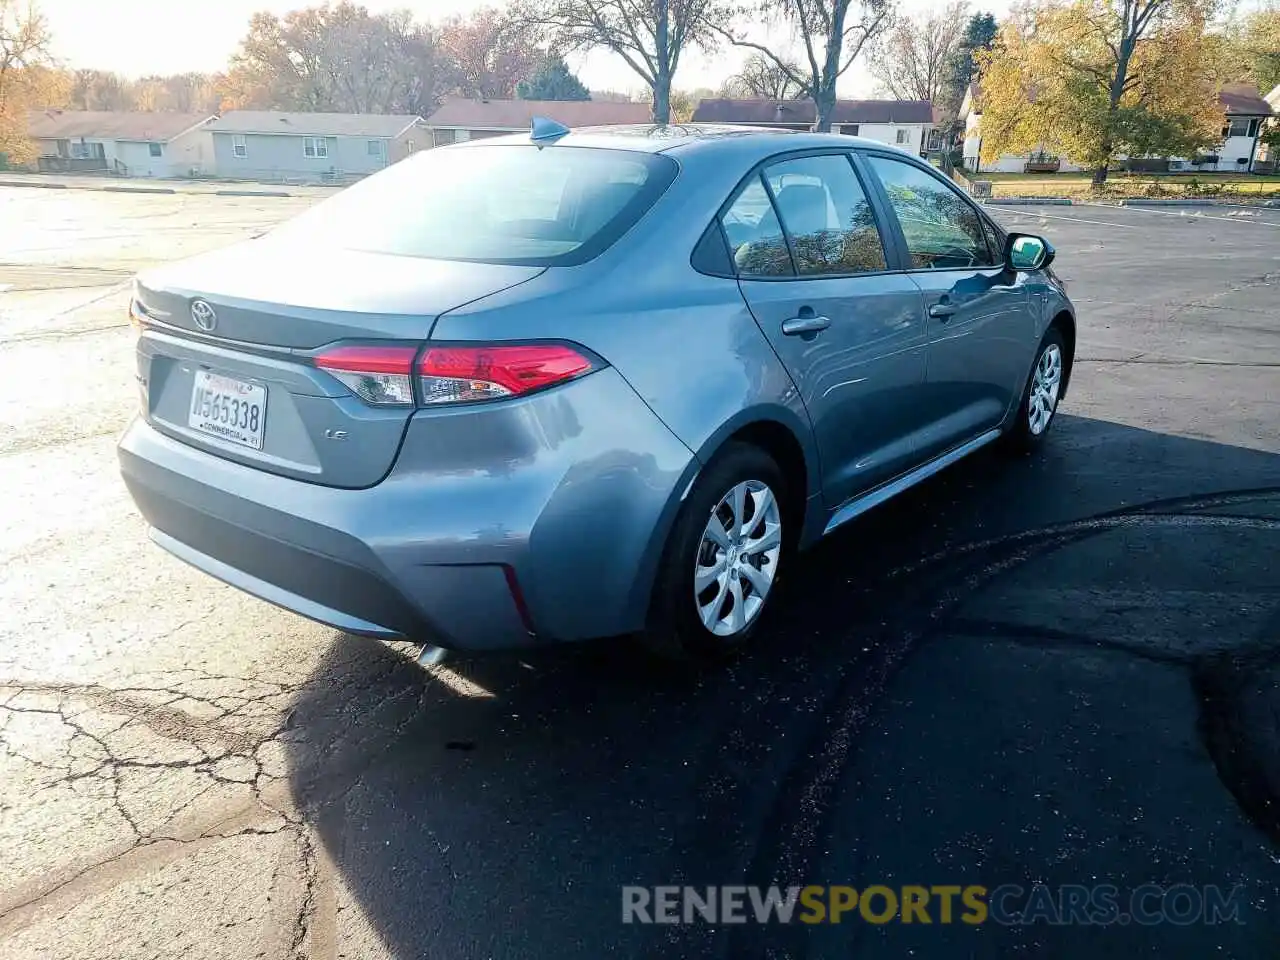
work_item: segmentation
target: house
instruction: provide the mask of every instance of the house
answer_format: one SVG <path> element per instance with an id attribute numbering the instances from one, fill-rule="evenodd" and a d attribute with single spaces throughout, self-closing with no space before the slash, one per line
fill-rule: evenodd
<path id="1" fill-rule="evenodd" d="M 38 142 L 38 170 L 52 173 L 101 173 L 133 177 L 173 177 L 198 176 L 209 172 L 213 159 L 213 143 L 205 126 L 211 115 L 193 113 L 71 111 L 51 110 L 32 111 L 28 116 L 27 135 Z"/>
<path id="2" fill-rule="evenodd" d="M 941 133 L 937 126 L 940 118 L 930 101 L 878 100 L 837 100 L 832 117 L 832 132 L 857 136 L 897 146 L 921 156 L 941 149 Z M 798 130 L 811 130 L 816 118 L 816 108 L 812 100 L 780 100 L 708 98 L 698 102 L 692 117 L 693 122 L 746 125 Z"/>
<path id="3" fill-rule="evenodd" d="M 608 101 L 563 101 L 474 99 L 450 97 L 424 122 L 431 135 L 431 145 L 436 146 L 457 142 L 529 131 L 533 117 L 538 116 L 550 118 L 570 128 L 617 124 L 642 124 L 651 122 L 652 108 L 648 103 Z"/>
<path id="4" fill-rule="evenodd" d="M 1267 173 L 1274 174 L 1280 171 L 1280 150 L 1260 141 L 1255 156 L 1254 171 L 1258 173 Z M 1262 124 L 1262 130 L 1280 129 L 1280 83 L 1263 98 L 1273 110 L 1273 117 Z"/>
<path id="5" fill-rule="evenodd" d="M 1226 116 L 1221 141 L 1212 153 L 1192 158 L 1134 158 L 1133 167 L 1155 172 L 1174 171 L 1253 172 L 1262 127 L 1273 115 L 1273 105 L 1250 83 L 1225 84 L 1217 96 Z M 961 105 L 960 118 L 965 124 L 963 156 L 966 169 L 978 172 L 1011 172 L 1047 172 L 1050 167 L 1061 172 L 1077 171 L 1083 169 L 1068 159 L 1050 156 L 1042 149 L 1029 155 L 1005 154 L 991 164 L 981 163 L 981 111 L 977 84 L 971 84 Z"/>
<path id="6" fill-rule="evenodd" d="M 225 178 L 279 181 L 342 183 L 375 172 L 430 144 L 420 116 L 400 115 L 251 111 L 229 111 L 210 121 L 207 127 L 213 142 L 215 175 Z"/>

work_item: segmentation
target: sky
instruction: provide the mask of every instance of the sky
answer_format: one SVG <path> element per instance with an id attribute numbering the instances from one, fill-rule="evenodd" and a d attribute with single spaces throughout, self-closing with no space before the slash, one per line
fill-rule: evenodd
<path id="1" fill-rule="evenodd" d="M 279 15 L 310 4 L 305 0 L 98 0 L 37 0 L 54 34 L 54 53 L 69 67 L 109 69 L 129 76 L 223 70 L 245 32 L 251 14 L 266 9 Z M 592 89 L 637 90 L 644 84 L 618 57 L 601 51 L 569 58 L 570 65 Z M 683 58 L 675 80 L 678 88 L 716 87 L 736 70 L 748 51 L 729 49 L 709 57 L 696 52 Z M 408 8 L 421 20 L 437 21 L 455 14 L 465 14 L 485 5 L 499 5 L 490 0 L 362 0 L 372 12 Z M 861 62 L 848 71 L 840 90 L 846 96 L 872 96 L 875 85 Z M 900 0 L 905 11 L 920 11 L 941 6 L 940 0 Z M 1000 15 L 1009 7 L 1009 0 L 989 0 L 974 7 Z"/>

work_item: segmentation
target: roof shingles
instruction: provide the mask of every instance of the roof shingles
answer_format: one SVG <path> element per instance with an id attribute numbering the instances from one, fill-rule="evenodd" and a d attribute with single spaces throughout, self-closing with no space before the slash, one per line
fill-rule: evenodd
<path id="1" fill-rule="evenodd" d="M 702 99 L 695 107 L 693 122 L 754 124 L 812 124 L 817 117 L 813 100 L 718 99 Z M 888 123 L 911 124 L 928 124 L 936 122 L 935 111 L 930 101 L 914 100 L 837 100 L 831 119 L 835 124 Z"/>
<path id="2" fill-rule="evenodd" d="M 651 105 L 644 103 L 609 101 L 476 100 L 454 97 L 448 99 L 426 121 L 428 127 L 507 130 L 518 131 L 527 130 L 534 116 L 547 117 L 569 127 L 577 127 L 650 122 L 652 114 Z"/>
<path id="3" fill-rule="evenodd" d="M 166 112 L 125 112 L 41 110 L 30 112 L 28 119 L 28 135 L 35 139 L 66 139 L 87 138 L 109 140 L 167 142 L 208 120 L 209 114 Z"/>
<path id="4" fill-rule="evenodd" d="M 256 111 L 229 111 L 211 121 L 208 128 L 212 133 L 319 136 L 344 136 L 378 138 L 394 138 L 421 119 L 413 115 Z"/>

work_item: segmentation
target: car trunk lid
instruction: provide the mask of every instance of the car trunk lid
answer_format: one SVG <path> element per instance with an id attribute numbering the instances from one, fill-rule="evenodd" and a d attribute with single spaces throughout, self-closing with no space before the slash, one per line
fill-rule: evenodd
<path id="1" fill-rule="evenodd" d="M 414 347 L 426 341 L 439 314 L 525 281 L 543 272 L 540 267 L 443 261 L 333 249 L 305 249 L 264 238 L 142 275 L 135 286 L 135 312 L 143 330 L 137 350 L 144 416 L 159 430 L 216 455 L 270 472 L 337 487 L 364 487 L 377 483 L 391 468 L 413 408 L 410 404 L 372 403 L 356 395 L 333 372 L 317 367 L 317 358 L 341 347 Z"/>

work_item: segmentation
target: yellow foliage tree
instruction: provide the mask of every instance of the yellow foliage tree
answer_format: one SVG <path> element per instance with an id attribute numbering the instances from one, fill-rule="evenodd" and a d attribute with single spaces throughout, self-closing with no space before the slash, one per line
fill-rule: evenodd
<path id="1" fill-rule="evenodd" d="M 1019 10 L 1003 25 L 995 47 L 979 55 L 981 109 L 982 162 L 990 162 L 1003 153 L 1024 153 L 1042 146 L 1092 170 L 1094 187 L 1104 184 L 1117 156 L 1188 156 L 1219 142 L 1224 116 L 1216 95 L 1220 84 L 1204 29 L 1212 11 L 1204 0 L 1046 0 Z"/>
<path id="2" fill-rule="evenodd" d="M 29 110 L 38 107 L 59 105 L 65 93 L 62 75 L 53 69 L 49 51 L 50 35 L 45 22 L 31 2 L 19 5 L 18 0 L 0 0 L 0 153 L 8 162 L 19 164 L 30 162 L 36 156 L 36 147 L 26 134 Z"/>

